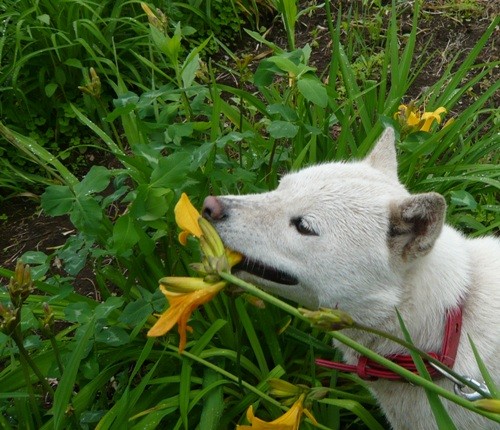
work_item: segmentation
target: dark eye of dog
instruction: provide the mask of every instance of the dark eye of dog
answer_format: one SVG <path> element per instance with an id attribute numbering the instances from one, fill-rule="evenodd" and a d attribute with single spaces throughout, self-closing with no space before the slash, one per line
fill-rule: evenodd
<path id="1" fill-rule="evenodd" d="M 297 218 L 292 218 L 291 223 L 296 229 L 299 234 L 309 236 L 318 236 L 318 234 L 304 218 L 300 217 L 295 217 Z"/>

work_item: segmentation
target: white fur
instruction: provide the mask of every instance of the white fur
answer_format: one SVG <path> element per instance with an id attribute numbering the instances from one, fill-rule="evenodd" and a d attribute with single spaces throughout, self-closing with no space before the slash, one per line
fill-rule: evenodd
<path id="1" fill-rule="evenodd" d="M 452 228 L 443 224 L 444 202 L 436 193 L 411 196 L 398 179 L 393 129 L 386 129 L 373 151 L 365 160 L 348 163 L 332 163 L 313 166 L 285 176 L 276 191 L 255 195 L 218 197 L 224 216 L 212 221 L 227 245 L 251 258 L 283 270 L 297 277 L 299 284 L 292 286 L 273 283 L 245 274 L 248 279 L 258 282 L 268 290 L 311 308 L 324 307 L 339 307 L 362 323 L 402 336 L 395 312 L 397 307 L 417 346 L 427 351 L 439 351 L 441 347 L 445 310 L 464 302 L 463 330 L 454 370 L 482 381 L 467 336 L 472 338 L 496 383 L 500 385 L 500 240 L 493 238 L 468 239 Z M 368 383 L 394 429 L 429 430 L 437 428 L 423 389 L 401 382 L 380 380 Z M 499 425 L 444 400 L 458 429 L 499 429 Z M 395 344 L 351 329 L 348 335 L 383 355 L 406 352 Z M 300 216 L 319 234 L 315 236 L 301 235 L 290 220 Z M 357 360 L 357 353 L 339 344 L 343 352 L 345 361 L 354 365 Z M 442 378 L 438 383 L 452 391 L 452 384 Z"/>

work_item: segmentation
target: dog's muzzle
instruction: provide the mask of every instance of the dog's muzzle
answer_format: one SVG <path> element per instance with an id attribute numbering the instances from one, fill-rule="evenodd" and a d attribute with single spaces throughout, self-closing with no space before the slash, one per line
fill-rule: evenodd
<path id="1" fill-rule="evenodd" d="M 233 267 L 233 272 L 243 271 L 256 276 L 265 280 L 284 285 L 297 285 L 299 282 L 296 277 L 281 270 L 267 265 L 262 262 L 245 257 L 244 257 L 242 261 Z"/>

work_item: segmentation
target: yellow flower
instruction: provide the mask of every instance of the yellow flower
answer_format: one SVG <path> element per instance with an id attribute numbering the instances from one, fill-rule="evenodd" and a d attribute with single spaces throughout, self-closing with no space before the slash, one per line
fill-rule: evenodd
<path id="1" fill-rule="evenodd" d="M 443 107 L 439 107 L 438 109 L 433 112 L 426 112 L 422 114 L 421 119 L 426 121 L 423 124 L 420 128 L 421 131 L 429 132 L 431 126 L 434 121 L 437 121 L 438 124 L 440 124 L 442 119 L 441 118 L 441 114 L 443 114 L 447 112 L 445 108 Z"/>
<path id="2" fill-rule="evenodd" d="M 421 113 L 412 102 L 407 105 L 400 105 L 397 112 L 394 115 L 394 119 L 398 120 L 401 127 L 401 134 L 404 136 L 417 131 L 429 132 L 432 125 L 435 120 L 439 125 L 442 121 L 442 114 L 444 114 L 448 111 L 443 107 L 439 107 L 434 111 Z M 443 127 L 445 127 L 451 123 L 449 119 Z"/>
<path id="3" fill-rule="evenodd" d="M 153 337 L 161 336 L 167 333 L 177 324 L 180 337 L 179 348 L 181 354 L 186 344 L 186 331 L 191 329 L 187 323 L 195 309 L 211 300 L 226 286 L 226 282 L 221 280 L 219 273 L 228 271 L 242 259 L 242 255 L 229 249 L 225 248 L 217 232 L 209 222 L 202 218 L 185 193 L 183 193 L 174 210 L 176 222 L 182 230 L 179 236 L 179 241 L 185 246 L 188 235 L 193 235 L 199 239 L 202 252 L 204 256 L 203 261 L 191 265 L 202 277 L 195 278 L 185 277 L 165 277 L 159 280 L 160 288 L 170 305 L 148 332 L 148 336 Z"/>
<path id="4" fill-rule="evenodd" d="M 186 194 L 182 193 L 181 197 L 176 205 L 174 209 L 175 219 L 177 224 L 182 230 L 179 236 L 179 240 L 182 245 L 186 245 L 188 236 L 193 235 L 200 238 L 203 233 L 199 225 L 199 221 L 201 217 L 200 213 L 197 210 L 192 204 Z"/>
<path id="5" fill-rule="evenodd" d="M 254 416 L 253 407 L 251 406 L 248 408 L 246 418 L 251 424 L 250 426 L 246 425 L 238 425 L 236 430 L 298 430 L 302 417 L 304 414 L 316 424 L 317 422 L 312 415 L 303 405 L 305 394 L 302 394 L 299 398 L 285 414 L 271 422 L 266 422 Z"/>
<path id="6" fill-rule="evenodd" d="M 187 326 L 187 322 L 196 308 L 205 303 L 213 299 L 225 286 L 225 282 L 220 282 L 213 284 L 207 284 L 203 287 L 187 293 L 182 293 L 169 291 L 161 284 L 160 289 L 166 297 L 169 303 L 169 307 L 160 317 L 154 325 L 148 332 L 148 336 L 153 337 L 162 336 L 171 330 L 175 324 L 178 324 L 178 331 L 180 336 L 179 349 L 179 353 L 182 353 L 186 344 L 186 330 L 192 331 L 191 327 Z"/>

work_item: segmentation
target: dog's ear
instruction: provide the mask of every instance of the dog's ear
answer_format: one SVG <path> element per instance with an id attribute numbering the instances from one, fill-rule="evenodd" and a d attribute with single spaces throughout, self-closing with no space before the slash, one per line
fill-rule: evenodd
<path id="1" fill-rule="evenodd" d="M 392 203 L 390 209 L 389 229 L 388 236 L 389 246 L 392 252 L 401 256 L 404 260 L 409 261 L 418 257 L 428 254 L 431 250 L 442 229 L 444 222 L 446 206 L 445 200 L 440 194 L 434 193 L 427 193 L 414 195 L 397 202 Z"/>
<path id="2" fill-rule="evenodd" d="M 365 160 L 374 168 L 397 180 L 397 162 L 395 144 L 395 133 L 393 127 L 387 127 L 383 132 L 376 143 L 374 148 Z"/>

